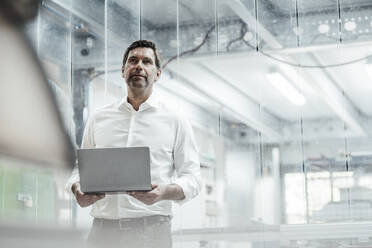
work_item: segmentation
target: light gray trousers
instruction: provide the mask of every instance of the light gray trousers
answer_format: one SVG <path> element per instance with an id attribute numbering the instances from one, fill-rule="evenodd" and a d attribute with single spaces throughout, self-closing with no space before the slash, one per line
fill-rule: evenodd
<path id="1" fill-rule="evenodd" d="M 87 247 L 90 248 L 172 248 L 171 231 L 171 222 L 169 216 L 148 216 L 150 217 L 124 219 L 118 220 L 99 219 L 95 218 L 87 240 Z"/>

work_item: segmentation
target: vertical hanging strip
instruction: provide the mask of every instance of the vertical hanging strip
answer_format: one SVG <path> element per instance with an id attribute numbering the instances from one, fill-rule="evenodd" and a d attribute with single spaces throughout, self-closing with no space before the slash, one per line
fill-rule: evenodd
<path id="1" fill-rule="evenodd" d="M 108 55 L 108 27 L 107 14 L 108 8 L 107 10 L 109 0 L 105 0 L 104 11 L 104 34 L 105 36 L 104 41 L 105 57 L 104 55 L 105 61 L 105 70 L 104 85 L 105 83 L 104 92 L 104 102 L 106 105 L 107 97 L 107 91 L 108 83 L 107 79 L 108 67 L 107 59 L 108 59 L 107 53 Z"/>
<path id="2" fill-rule="evenodd" d="M 341 44 L 343 42 L 342 33 L 342 26 L 341 11 L 341 5 L 340 0 L 337 0 L 337 4 L 338 18 L 339 34 L 339 40 Z"/>
<path id="3" fill-rule="evenodd" d="M 258 0 L 255 0 L 254 4 L 255 2 L 254 10 L 255 8 L 255 20 L 256 18 L 255 27 L 255 36 L 256 48 L 256 52 L 260 51 L 259 50 L 258 43 Z"/>
<path id="4" fill-rule="evenodd" d="M 73 31 L 74 29 L 72 12 L 73 8 L 73 4 L 72 0 L 70 1 L 69 18 L 69 23 L 70 21 L 69 30 L 69 41 L 70 53 L 69 58 L 70 66 L 69 71 L 70 69 L 70 101 L 72 104 L 73 100 L 73 94 L 72 90 L 73 86 L 72 87 L 73 81 Z M 74 200 L 73 199 L 72 194 L 69 194 L 69 210 L 70 208 L 69 215 L 70 225 L 71 223 L 72 227 L 76 227 L 77 226 L 77 222 L 76 213 L 77 212 L 76 207 L 77 207 Z M 74 136 L 74 144 L 76 144 L 76 138 L 74 121 L 71 115 L 71 121 L 70 132 L 71 136 Z M 74 111 L 72 110 L 71 114 Z"/>
<path id="5" fill-rule="evenodd" d="M 295 8 L 296 24 L 296 35 L 297 47 L 300 47 L 300 39 L 299 18 L 298 4 L 298 0 L 296 0 L 295 3 Z"/>
<path id="6" fill-rule="evenodd" d="M 214 1 L 215 5 L 215 24 L 216 40 L 216 56 L 220 55 L 219 54 L 219 26 L 218 9 L 218 0 L 216 0 Z"/>
<path id="7" fill-rule="evenodd" d="M 304 137 L 304 127 L 303 112 L 303 108 L 301 108 L 300 117 L 299 122 L 300 120 L 300 127 L 301 149 L 301 167 L 304 177 L 304 186 L 303 191 L 305 198 L 306 223 L 310 223 L 309 210 L 308 189 L 307 171 L 305 158 Z M 295 2 L 295 6 L 296 28 L 296 45 L 298 49 L 300 46 L 299 17 L 299 5 L 298 0 L 296 0 Z M 300 67 L 297 67 L 296 70 L 297 74 L 297 78 L 298 78 Z"/>
<path id="8" fill-rule="evenodd" d="M 73 80 L 73 67 L 72 60 L 73 56 L 72 41 L 73 43 L 72 33 L 74 29 L 72 28 L 74 27 L 72 23 L 73 22 L 72 17 L 72 1 L 70 1 L 69 4 L 70 4 L 70 8 L 68 9 L 69 13 L 69 56 L 68 60 L 69 67 L 68 69 L 70 73 L 70 80 L 69 84 L 70 90 L 69 88 L 70 94 L 70 99 L 69 99 L 72 104 L 73 100 L 72 84 Z M 72 116 L 72 112 L 73 110 L 69 110 L 69 112 L 71 111 L 71 117 L 69 121 L 70 125 L 69 128 L 69 132 L 72 138 L 73 137 L 74 137 L 73 140 L 75 144 L 76 142 L 76 137 L 74 128 L 75 128 L 74 122 Z"/>
<path id="9" fill-rule="evenodd" d="M 345 162 L 345 170 L 348 171 L 350 170 L 349 165 L 350 167 L 349 160 L 348 148 L 347 137 L 347 133 L 346 135 L 347 127 L 345 121 L 344 122 L 345 118 L 341 118 L 343 119 L 344 140 L 344 144 Z M 338 21 L 339 31 L 339 40 L 341 45 L 343 43 L 342 32 L 342 23 L 341 8 L 341 4 L 340 0 L 337 0 Z M 346 96 L 344 90 L 342 90 L 342 94 L 345 100 Z M 345 109 L 343 109 L 343 114 L 345 114 Z M 342 55 L 342 46 L 341 49 L 341 57 Z M 350 202 L 350 197 L 349 200 Z"/>
<path id="10" fill-rule="evenodd" d="M 139 3 L 139 38 L 141 41 L 143 36 L 142 35 L 142 8 L 143 10 L 142 4 L 142 0 L 140 0 Z"/>
<path id="11" fill-rule="evenodd" d="M 36 32 L 37 41 L 36 42 L 36 51 L 39 58 L 40 58 L 40 53 L 39 55 L 40 49 L 40 30 L 41 26 L 40 24 L 41 20 L 41 16 L 40 18 L 42 11 L 42 4 L 41 6 L 40 4 L 38 13 L 37 17 Z"/>
<path id="12" fill-rule="evenodd" d="M 301 133 L 300 132 L 301 138 L 301 147 L 302 165 L 302 171 L 306 178 L 306 167 L 305 163 L 304 144 L 304 137 L 303 118 L 303 112 L 301 111 L 300 119 L 300 123 Z M 298 33 L 299 27 L 299 9 L 298 0 L 296 0 L 295 3 L 295 9 L 296 23 L 296 27 L 297 33 L 296 31 L 297 48 L 301 47 L 300 46 L 299 31 Z M 298 77 L 298 73 L 299 67 L 297 67 L 297 75 Z"/>
<path id="13" fill-rule="evenodd" d="M 180 43 L 179 38 L 180 40 L 179 29 L 179 24 L 180 26 L 179 19 L 179 0 L 177 0 L 176 11 L 176 28 L 177 44 L 177 63 L 179 67 L 179 63 L 180 47 Z"/>

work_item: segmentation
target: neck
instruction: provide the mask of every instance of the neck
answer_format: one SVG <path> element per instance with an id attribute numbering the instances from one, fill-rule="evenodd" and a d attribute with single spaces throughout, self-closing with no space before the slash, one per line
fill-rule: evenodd
<path id="1" fill-rule="evenodd" d="M 144 90 L 142 89 L 132 89 L 128 87 L 128 101 L 133 107 L 137 112 L 141 104 L 145 102 L 150 96 L 152 92 L 152 88 Z"/>

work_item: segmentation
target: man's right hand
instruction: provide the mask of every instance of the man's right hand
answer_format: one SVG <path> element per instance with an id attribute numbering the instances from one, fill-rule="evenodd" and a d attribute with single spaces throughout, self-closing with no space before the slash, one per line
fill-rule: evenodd
<path id="1" fill-rule="evenodd" d="M 90 194 L 88 195 L 83 193 L 80 189 L 80 183 L 78 182 L 72 185 L 71 189 L 76 198 L 77 201 L 80 206 L 84 208 L 85 207 L 87 207 L 93 204 L 97 201 L 104 198 L 105 196 L 105 194 Z"/>

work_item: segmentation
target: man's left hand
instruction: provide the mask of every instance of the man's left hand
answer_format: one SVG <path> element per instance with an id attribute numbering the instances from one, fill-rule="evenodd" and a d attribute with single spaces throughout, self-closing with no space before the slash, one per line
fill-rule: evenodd
<path id="1" fill-rule="evenodd" d="M 166 185 L 152 185 L 152 190 L 148 192 L 133 192 L 135 191 L 127 192 L 127 193 L 133 197 L 144 203 L 148 205 L 151 205 L 161 200 L 163 200 L 163 197 L 165 193 L 166 187 Z"/>

